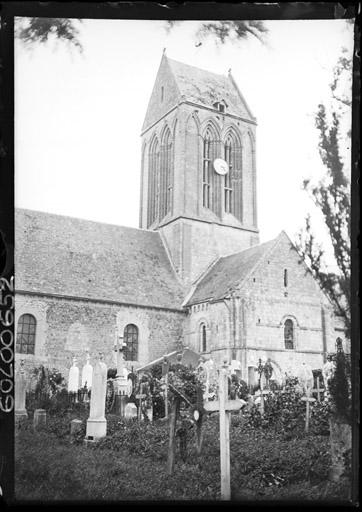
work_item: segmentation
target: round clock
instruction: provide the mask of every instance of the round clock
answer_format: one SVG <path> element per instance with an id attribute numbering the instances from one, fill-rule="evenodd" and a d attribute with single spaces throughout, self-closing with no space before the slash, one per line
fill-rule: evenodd
<path id="1" fill-rule="evenodd" d="M 225 175 L 228 173 L 229 169 L 229 167 L 226 161 L 220 158 L 216 158 L 213 163 L 214 168 L 217 174 L 221 175 Z"/>

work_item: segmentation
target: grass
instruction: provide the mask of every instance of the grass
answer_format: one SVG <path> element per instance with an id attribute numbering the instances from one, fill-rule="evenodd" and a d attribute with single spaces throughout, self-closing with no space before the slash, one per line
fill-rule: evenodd
<path id="1" fill-rule="evenodd" d="M 17 500 L 53 501 L 58 500 L 216 500 L 220 498 L 220 485 L 218 423 L 217 418 L 209 418 L 204 429 L 204 442 L 202 455 L 198 457 L 195 452 L 192 431 L 189 438 L 187 462 L 182 462 L 177 454 L 174 475 L 166 475 L 167 448 L 168 438 L 167 425 L 122 425 L 116 417 L 108 417 L 108 435 L 105 441 L 95 445 L 75 444 L 70 442 L 68 434 L 71 415 L 50 418 L 46 430 L 34 433 L 30 420 L 16 432 L 15 473 L 15 495 Z M 231 478 L 232 500 L 276 500 L 280 499 L 317 500 L 348 500 L 349 483 L 346 479 L 338 484 L 328 483 L 327 476 L 330 461 L 328 437 L 302 434 L 287 440 L 271 430 L 245 428 L 240 418 L 234 418 L 230 429 L 231 449 Z"/>

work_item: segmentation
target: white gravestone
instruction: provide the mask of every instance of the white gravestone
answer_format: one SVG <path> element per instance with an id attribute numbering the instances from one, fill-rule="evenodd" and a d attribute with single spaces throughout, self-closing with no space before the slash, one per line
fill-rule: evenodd
<path id="1" fill-rule="evenodd" d="M 24 363 L 23 359 L 20 363 L 20 367 L 16 375 L 15 384 L 15 419 L 19 420 L 27 418 L 28 416 L 25 406 L 27 385 L 26 376 L 24 368 Z"/>
<path id="2" fill-rule="evenodd" d="M 77 361 L 76 358 L 73 358 L 73 364 L 69 371 L 68 386 L 68 392 L 78 392 L 79 386 L 79 369 L 76 365 Z"/>
<path id="3" fill-rule="evenodd" d="M 306 392 L 312 389 L 314 385 L 314 379 L 312 370 L 311 366 L 303 362 L 300 368 L 299 368 L 297 376 L 301 385 L 303 386 L 303 390 Z"/>
<path id="4" fill-rule="evenodd" d="M 103 360 L 103 356 L 101 353 L 93 371 L 92 386 L 92 390 L 90 404 L 90 415 L 87 421 L 86 438 L 90 440 L 94 440 L 106 436 L 106 430 L 107 422 L 105 418 L 106 386 L 107 388 L 107 367 Z"/>
<path id="5" fill-rule="evenodd" d="M 88 353 L 86 359 L 86 364 L 82 367 L 82 372 L 81 385 L 83 389 L 86 384 L 88 391 L 92 386 L 92 382 L 93 368 L 89 361 L 90 361 L 90 357 Z"/>
<path id="6" fill-rule="evenodd" d="M 130 419 L 137 418 L 137 414 L 138 414 L 137 410 L 137 406 L 133 403 L 131 402 L 127 404 L 125 408 L 125 419 Z"/>
<path id="7" fill-rule="evenodd" d="M 323 365 L 322 372 L 324 382 L 324 386 L 327 393 L 329 393 L 329 386 L 328 382 L 333 376 L 335 370 L 335 366 L 333 362 L 334 361 L 329 360 Z"/>

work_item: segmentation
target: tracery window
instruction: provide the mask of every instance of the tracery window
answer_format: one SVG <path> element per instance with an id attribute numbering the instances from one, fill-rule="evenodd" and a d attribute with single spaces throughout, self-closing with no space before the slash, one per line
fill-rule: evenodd
<path id="1" fill-rule="evenodd" d="M 124 339 L 123 341 L 125 345 L 124 354 L 124 359 L 127 361 L 138 361 L 138 329 L 136 325 L 132 324 L 128 324 L 124 330 Z"/>
<path id="2" fill-rule="evenodd" d="M 224 158 L 229 167 L 229 172 L 224 177 L 224 211 L 227 213 L 231 213 L 242 222 L 242 148 L 239 141 L 233 132 L 229 132 L 226 138 L 224 146 Z"/>
<path id="3" fill-rule="evenodd" d="M 160 197 L 159 214 L 160 220 L 164 218 L 171 210 L 172 192 L 172 139 L 171 134 L 169 129 L 167 129 L 163 137 L 160 154 Z"/>
<path id="4" fill-rule="evenodd" d="M 284 324 L 284 336 L 285 348 L 288 349 L 294 349 L 294 328 L 293 323 L 291 319 L 287 319 Z"/>
<path id="5" fill-rule="evenodd" d="M 157 138 L 155 137 L 152 142 L 150 147 L 149 158 L 149 174 L 148 197 L 148 211 L 147 228 L 158 218 L 159 188 L 160 158 L 159 148 L 159 144 Z"/>
<path id="6" fill-rule="evenodd" d="M 24 314 L 19 317 L 17 329 L 16 348 L 16 353 L 29 354 L 34 354 L 35 352 L 36 321 L 35 317 L 30 314 Z"/>
<path id="7" fill-rule="evenodd" d="M 208 126 L 203 138 L 203 183 L 202 187 L 203 199 L 203 206 L 210 209 L 219 216 L 221 215 L 220 179 L 222 177 L 216 174 L 213 169 L 213 163 L 215 159 L 221 156 L 219 152 L 220 150 L 220 142 L 211 126 Z"/>

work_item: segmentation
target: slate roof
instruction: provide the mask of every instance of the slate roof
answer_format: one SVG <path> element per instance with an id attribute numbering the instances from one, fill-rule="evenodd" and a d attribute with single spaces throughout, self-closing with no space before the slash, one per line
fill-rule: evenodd
<path id="1" fill-rule="evenodd" d="M 187 100 L 213 108 L 213 104 L 217 101 L 224 99 L 228 106 L 225 112 L 235 114 L 239 116 L 255 119 L 236 85 L 231 78 L 231 75 L 227 76 L 218 74 L 176 61 L 167 57 L 167 61 L 175 78 L 177 84 L 181 94 Z"/>
<path id="2" fill-rule="evenodd" d="M 218 259 L 203 278 L 198 282 L 192 295 L 187 301 L 186 306 L 210 300 L 220 300 L 224 298 L 242 282 L 249 274 L 260 260 L 276 243 L 279 237 L 259 245 L 255 246 L 243 251 Z"/>
<path id="3" fill-rule="evenodd" d="M 181 309 L 183 292 L 172 267 L 159 233 L 157 232 L 106 224 L 36 211 L 21 209 L 15 209 L 15 256 L 16 290 L 21 290 L 123 302 L 152 306 Z"/>

